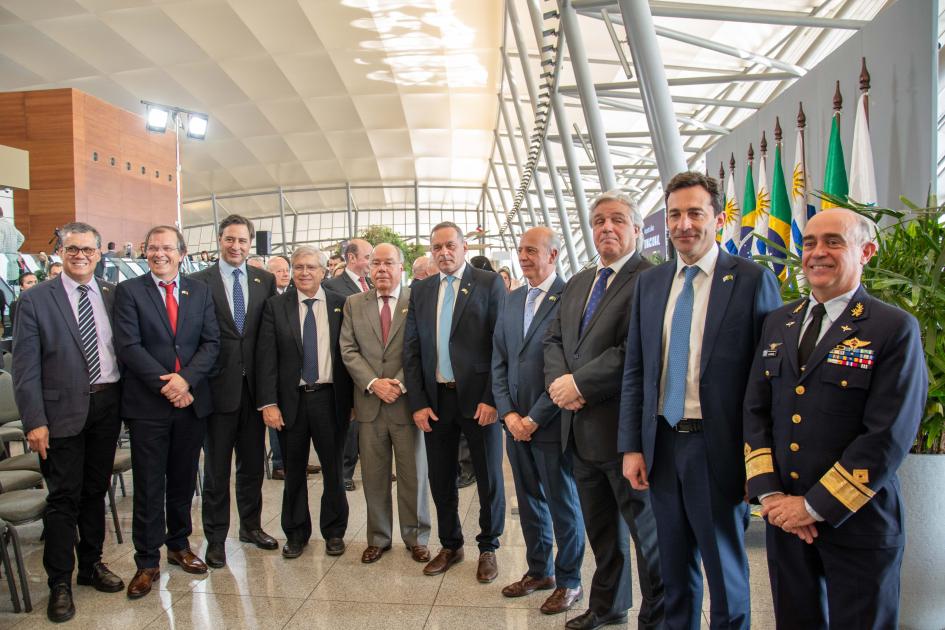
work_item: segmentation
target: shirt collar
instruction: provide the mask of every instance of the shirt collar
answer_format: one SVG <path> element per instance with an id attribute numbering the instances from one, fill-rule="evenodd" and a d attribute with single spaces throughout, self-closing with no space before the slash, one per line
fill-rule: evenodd
<path id="1" fill-rule="evenodd" d="M 840 316 L 856 292 L 859 288 L 859 285 L 853 289 L 823 303 L 827 315 L 831 321 L 836 321 Z M 809 297 L 809 301 L 806 318 L 810 317 L 810 313 L 812 309 L 818 302 L 812 292 Z"/>
<path id="2" fill-rule="evenodd" d="M 323 287 L 320 285 L 315 295 L 313 296 L 316 301 L 326 301 L 326 295 Z M 309 297 L 300 291 L 298 291 L 298 296 L 300 305 L 305 299 L 310 299 Z"/>
<path id="3" fill-rule="evenodd" d="M 460 267 L 456 272 L 451 275 L 457 279 L 462 279 L 463 275 L 465 271 L 466 265 L 465 260 Z M 447 274 L 439 272 L 440 283 L 447 278 Z"/>
<path id="4" fill-rule="evenodd" d="M 361 276 L 353 272 L 348 268 L 346 267 L 344 271 L 353 282 L 360 288 L 361 286 Z"/>
<path id="5" fill-rule="evenodd" d="M 395 302 L 399 299 L 401 288 L 399 283 L 397 283 L 390 292 L 389 295 L 393 298 Z M 378 290 L 377 295 L 377 299 L 380 300 L 383 298 Z"/>
<path id="6" fill-rule="evenodd" d="M 74 293 L 78 288 L 81 285 L 63 272 L 60 276 L 64 286 L 68 294 Z M 98 284 L 93 277 L 86 285 L 92 293 L 99 293 L 99 289 Z"/>
<path id="7" fill-rule="evenodd" d="M 713 245 L 694 265 L 689 265 L 684 262 L 681 256 L 676 256 L 676 274 L 678 275 L 683 268 L 689 266 L 695 266 L 704 272 L 707 277 L 711 277 L 714 271 L 718 258 L 719 249 L 717 245 Z"/>
<path id="8" fill-rule="evenodd" d="M 613 275 L 616 276 L 631 257 L 632 257 L 636 250 L 633 250 L 610 265 L 606 265 L 599 261 L 597 267 L 598 274 L 603 269 L 608 267 L 613 270 Z"/>
<path id="9" fill-rule="evenodd" d="M 555 281 L 557 277 L 556 272 L 551 272 L 547 278 L 536 287 L 534 287 L 528 282 L 527 285 L 528 289 L 537 288 L 543 293 L 547 293 Z"/>
<path id="10" fill-rule="evenodd" d="M 159 289 L 164 290 L 161 284 L 162 282 L 166 284 L 170 282 L 175 282 L 178 289 L 180 286 L 180 276 L 179 272 L 171 281 L 166 281 L 162 280 L 152 273 L 151 274 L 152 280 Z"/>
<path id="11" fill-rule="evenodd" d="M 239 267 L 235 267 L 224 261 L 225 260 L 219 259 L 219 266 L 220 272 L 223 276 L 232 278 L 233 270 L 240 269 L 245 278 L 247 271 L 246 268 L 247 264 L 245 260 Z"/>

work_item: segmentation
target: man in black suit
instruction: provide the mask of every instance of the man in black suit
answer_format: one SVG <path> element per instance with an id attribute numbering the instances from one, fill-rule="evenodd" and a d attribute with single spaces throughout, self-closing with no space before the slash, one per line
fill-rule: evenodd
<path id="1" fill-rule="evenodd" d="M 257 344 L 267 350 L 259 355 L 257 375 L 257 401 L 267 426 L 278 430 L 285 467 L 285 481 L 282 510 L 282 527 L 288 539 L 281 552 L 285 558 L 298 558 L 311 537 L 312 525 L 308 502 L 306 469 L 311 443 L 321 461 L 324 483 L 319 524 L 328 555 L 341 555 L 345 550 L 344 536 L 348 519 L 348 506 L 342 478 L 342 452 L 352 406 L 352 384 L 342 360 L 339 343 L 344 297 L 321 286 L 325 270 L 324 254 L 309 246 L 301 246 L 293 252 L 291 260 L 295 289 L 268 299 L 264 310 Z"/>
<path id="2" fill-rule="evenodd" d="M 49 492 L 44 520 L 46 537 L 43 559 L 51 592 L 46 614 L 52 622 L 64 622 L 75 615 L 71 591 L 71 578 L 77 552 L 79 564 L 77 582 L 104 592 L 118 592 L 125 584 L 101 562 L 105 530 L 104 498 L 111 475 L 118 436 L 121 428 L 119 374 L 112 333 L 113 285 L 92 278 L 100 254 L 100 234 L 86 223 L 70 223 L 62 227 L 63 245 L 60 254 L 64 262 L 64 273 L 58 278 L 22 295 L 14 340 L 13 365 L 14 394 L 31 449 L 39 454 L 41 469 Z"/>
<path id="3" fill-rule="evenodd" d="M 718 181 L 697 172 L 682 172 L 665 185 L 667 228 L 678 257 L 640 275 L 633 305 L 623 381 L 618 448 L 623 454 L 624 474 L 635 489 L 649 491 L 657 523 L 668 629 L 701 628 L 703 584 L 699 560 L 707 575 L 711 599 L 711 626 L 735 629 L 750 627 L 749 565 L 743 538 L 750 514 L 745 498 L 745 472 L 742 457 L 742 408 L 750 367 L 765 316 L 781 304 L 777 278 L 770 270 L 747 259 L 732 256 L 718 246 L 714 237 L 725 220 Z"/>
<path id="4" fill-rule="evenodd" d="M 628 530 L 634 541 L 642 596 L 639 618 L 640 628 L 658 628 L 663 620 L 663 596 L 655 522 L 647 491 L 634 491 L 622 474 L 621 454 L 617 450 L 618 413 L 630 308 L 638 273 L 651 266 L 634 248 L 643 222 L 632 199 L 620 191 L 609 191 L 594 199 L 590 208 L 594 242 L 600 257 L 598 264 L 573 276 L 564 290 L 556 319 L 551 323 L 545 346 L 545 379 L 552 401 L 562 409 L 562 446 L 572 452 L 574 471 L 588 538 L 595 556 L 596 568 L 592 582 L 588 611 L 565 624 L 568 629 L 586 630 L 624 621 L 632 602 Z"/>
<path id="5" fill-rule="evenodd" d="M 369 276 L 370 270 L 370 263 L 373 253 L 373 245 L 362 239 L 350 239 L 343 249 L 345 266 L 344 271 L 340 276 L 326 279 L 324 283 L 325 288 L 333 291 L 345 297 L 374 289 Z M 354 491 L 356 486 L 353 480 L 354 471 L 358 461 L 358 430 L 355 418 L 351 418 L 347 431 L 345 442 L 343 468 L 345 491 Z"/>
<path id="6" fill-rule="evenodd" d="M 239 539 L 267 550 L 277 550 L 277 541 L 262 530 L 261 517 L 265 451 L 265 426 L 255 404 L 255 359 L 257 335 L 265 300 L 275 294 L 275 282 L 272 274 L 246 264 L 255 231 L 251 221 L 239 215 L 230 215 L 220 222 L 218 232 L 221 259 L 215 264 L 189 276 L 204 283 L 210 288 L 220 329 L 220 352 L 210 383 L 214 411 L 207 420 L 202 505 L 203 528 L 208 544 L 205 560 L 210 567 L 219 568 L 226 565 L 225 543 L 230 523 L 230 478 L 234 449 L 236 454 L 236 501 L 240 519 Z"/>
<path id="7" fill-rule="evenodd" d="M 167 561 L 190 573 L 205 573 L 208 567 L 191 551 L 188 538 L 192 530 L 191 500 L 194 495 L 199 454 L 205 438 L 206 418 L 214 409 L 208 380 L 219 354 L 219 331 L 211 291 L 204 283 L 180 276 L 179 265 L 187 250 L 182 234 L 174 226 L 152 227 L 145 239 L 149 273 L 123 282 L 116 289 L 115 330 L 117 356 L 125 368 L 122 392 L 121 413 L 129 425 L 134 482 L 133 535 L 137 572 L 128 586 L 128 597 L 134 599 L 148 594 L 159 575 L 160 547 L 167 545 Z"/>
<path id="8" fill-rule="evenodd" d="M 440 272 L 417 283 L 412 290 L 405 331 L 404 368 L 408 400 L 415 424 L 425 433 L 430 485 L 437 513 L 438 531 L 442 549 L 424 569 L 426 575 L 439 575 L 463 559 L 463 533 L 458 511 L 458 490 L 456 484 L 459 438 L 461 433 L 467 436 L 476 473 L 480 506 L 478 545 L 480 553 L 476 579 L 487 584 L 497 577 L 496 551 L 504 525 L 505 501 L 502 474 L 502 432 L 496 421 L 496 412 L 491 383 L 492 338 L 497 316 L 504 303 L 506 292 L 500 276 L 467 265 L 464 258 L 468 249 L 462 232 L 455 223 L 444 222 L 435 226 L 431 235 L 431 253 Z"/>

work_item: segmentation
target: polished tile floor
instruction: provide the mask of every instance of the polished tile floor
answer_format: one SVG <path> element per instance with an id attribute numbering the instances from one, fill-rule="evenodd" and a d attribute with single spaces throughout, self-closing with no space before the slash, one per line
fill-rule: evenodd
<path id="1" fill-rule="evenodd" d="M 401 544 L 372 566 L 359 562 L 365 543 L 366 509 L 361 487 L 348 494 L 350 513 L 346 553 L 338 558 L 326 556 L 322 539 L 314 538 L 300 558 L 287 562 L 278 551 L 263 551 L 237 540 L 237 516 L 233 505 L 227 567 L 194 577 L 162 562 L 160 589 L 137 601 L 128 600 L 124 593 L 106 594 L 79 585 L 73 588 L 77 610 L 75 618 L 63 627 L 99 630 L 145 628 L 235 628 L 357 630 L 444 629 L 563 629 L 566 619 L 584 612 L 581 606 L 565 615 L 545 617 L 538 609 L 548 592 L 517 599 L 503 598 L 500 588 L 525 573 L 524 544 L 518 518 L 510 513 L 515 502 L 510 472 L 506 461 L 506 491 L 509 504 L 501 549 L 497 550 L 499 577 L 492 585 L 481 585 L 475 580 L 478 507 L 475 486 L 460 491 L 460 506 L 467 541 L 466 560 L 442 576 L 426 577 Z M 37 524 L 21 527 L 34 607 L 32 614 L 14 614 L 6 585 L 0 580 L 0 630 L 54 626 L 44 617 L 48 593 L 42 566 L 41 526 Z M 764 552 L 762 523 L 755 521 L 748 532 L 754 628 L 774 628 Z M 134 573 L 133 549 L 130 542 L 132 499 L 129 473 L 127 498 L 119 495 L 118 508 L 126 542 L 118 545 L 109 520 L 104 561 L 127 582 Z M 265 480 L 263 526 L 274 537 L 284 539 L 279 516 L 283 482 Z M 194 530 L 191 545 L 202 557 L 206 545 L 201 530 L 199 497 L 193 501 Z M 311 476 L 309 500 L 315 523 L 322 483 L 320 475 Z M 583 567 L 584 584 L 589 586 L 594 561 L 588 546 Z M 629 627 L 635 627 L 635 610 L 631 611 Z M 439 546 L 431 540 L 431 550 L 435 553 Z M 635 585 L 634 602 L 640 602 Z"/>

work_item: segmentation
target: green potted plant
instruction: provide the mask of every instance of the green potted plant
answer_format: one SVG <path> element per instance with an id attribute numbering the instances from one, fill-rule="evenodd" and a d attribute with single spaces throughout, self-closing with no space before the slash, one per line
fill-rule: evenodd
<path id="1" fill-rule="evenodd" d="M 945 483 L 945 283 L 942 276 L 945 263 L 945 205 L 940 206 L 933 202 L 922 208 L 902 197 L 904 211 L 866 206 L 824 193 L 817 193 L 820 198 L 868 217 L 878 225 L 878 251 L 864 270 L 862 283 L 873 296 L 913 314 L 918 319 L 929 376 L 929 388 L 925 411 L 912 449 L 899 471 L 904 502 L 907 542 L 902 570 L 902 588 L 901 623 L 906 628 L 940 628 L 945 615 L 945 570 L 945 545 L 940 544 L 945 536 L 945 504 L 941 500 Z M 788 278 L 782 283 L 782 295 L 786 300 L 795 298 L 803 291 L 798 282 L 799 258 L 787 252 Z M 766 256 L 760 261 L 785 263 L 785 259 Z M 785 251 L 766 239 L 769 247 Z"/>

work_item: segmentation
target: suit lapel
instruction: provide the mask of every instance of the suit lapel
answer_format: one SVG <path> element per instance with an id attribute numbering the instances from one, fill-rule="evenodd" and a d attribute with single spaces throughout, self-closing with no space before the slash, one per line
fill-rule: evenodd
<path id="1" fill-rule="evenodd" d="M 818 342 L 809 358 L 805 371 L 801 373 L 799 381 L 803 382 L 813 369 L 825 359 L 829 351 L 840 344 L 846 339 L 855 335 L 858 330 L 857 322 L 868 317 L 871 298 L 861 285 L 853 296 L 843 312 Z M 791 348 L 796 356 L 796 345 Z"/>
<path id="2" fill-rule="evenodd" d="M 800 332 L 804 319 L 809 301 L 809 297 L 795 302 L 792 309 L 787 315 L 787 319 L 782 327 L 783 350 L 787 358 L 792 374 L 799 375 L 800 373 L 797 354 L 799 344 Z"/>
<path id="3" fill-rule="evenodd" d="M 559 298 L 564 286 L 564 282 L 560 277 L 556 277 L 546 296 L 544 297 L 535 314 L 527 332 L 526 332 L 519 350 L 520 353 L 527 346 L 535 332 L 540 326 L 542 322 L 554 308 L 555 304 Z M 521 310 L 523 318 L 524 316 L 524 301 Z M 527 298 L 527 290 L 525 294 Z"/>
<path id="4" fill-rule="evenodd" d="M 193 301 L 191 298 L 190 292 L 193 287 L 192 281 L 181 275 L 178 278 L 179 286 L 178 309 L 177 331 L 181 330 L 183 323 L 190 315 L 189 310 L 192 306 Z"/>
<path id="5" fill-rule="evenodd" d="M 53 298 L 63 317 L 66 322 L 68 328 L 79 348 L 84 352 L 84 347 L 81 340 L 77 322 L 63 284 L 61 279 L 54 279 L 57 284 L 52 292 Z"/>
<path id="6" fill-rule="evenodd" d="M 704 374 L 707 368 L 708 361 L 730 301 L 735 283 L 739 280 L 729 271 L 736 266 L 736 261 L 726 252 L 720 250 L 711 282 L 709 299 L 706 316 L 700 365 L 700 373 Z"/>
<path id="7" fill-rule="evenodd" d="M 380 316 L 377 306 L 378 297 L 374 291 L 360 293 L 361 307 L 367 310 L 367 318 L 370 324 L 371 329 L 375 334 L 379 343 L 383 346 Z M 392 315 L 392 323 L 393 321 L 393 313 L 394 305 L 391 305 Z"/>
<path id="8" fill-rule="evenodd" d="M 395 335 L 405 320 L 407 311 L 409 307 L 409 292 L 405 287 L 401 287 L 401 289 L 398 300 L 393 310 L 391 326 L 388 337 L 388 344 Z"/>
<path id="9" fill-rule="evenodd" d="M 283 300 L 283 304 L 285 309 L 285 314 L 288 319 L 289 325 L 292 335 L 296 342 L 300 358 L 303 353 L 301 323 L 299 313 L 299 295 L 297 291 L 290 291 Z"/>
<path id="10" fill-rule="evenodd" d="M 657 373 L 661 375 L 663 368 L 663 332 L 664 320 L 671 290 L 677 267 L 675 261 L 670 261 L 653 270 L 654 288 L 658 301 L 654 309 L 641 310 L 641 318 L 645 318 L 650 327 L 641 326 L 644 335 L 652 336 L 657 350 L 654 354 L 657 362 Z"/>
<path id="11" fill-rule="evenodd" d="M 616 275 L 607 288 L 602 299 L 593 316 L 581 333 L 578 345 L 585 339 L 605 310 L 607 305 L 630 279 L 633 273 L 639 265 L 641 260 L 639 253 L 634 252 Z M 596 272 L 593 276 L 592 285 L 597 281 L 598 275 Z"/>
<path id="12" fill-rule="evenodd" d="M 255 326 L 257 319 L 251 319 L 249 314 L 254 311 L 249 306 L 257 303 L 262 304 L 269 297 L 265 291 L 260 272 L 247 264 L 248 298 L 246 305 L 246 313 L 244 317 L 244 337 L 248 331 L 255 332 Z M 255 310 L 257 313 L 261 312 L 260 308 Z M 251 324 L 254 327 L 252 331 L 250 329 Z"/>
<path id="13" fill-rule="evenodd" d="M 344 282 L 349 288 L 351 290 L 355 293 L 360 293 L 362 292 L 361 288 L 358 284 L 353 281 L 347 273 L 343 273 Z"/>
<path id="14" fill-rule="evenodd" d="M 470 300 L 475 289 L 475 285 L 472 281 L 472 267 L 467 263 L 466 268 L 460 282 L 459 289 L 455 297 L 452 321 L 451 323 L 450 336 L 454 333 L 466 305 Z"/>
<path id="15" fill-rule="evenodd" d="M 114 325 L 113 317 L 114 303 L 114 293 L 111 286 L 97 279 L 96 280 L 99 288 L 100 294 L 102 297 L 106 312 L 109 319 L 110 327 Z"/>
<path id="16" fill-rule="evenodd" d="M 208 284 L 211 290 L 214 300 L 218 304 L 226 305 L 226 316 L 218 323 L 230 327 L 234 333 L 238 333 L 232 313 L 229 307 L 229 303 L 221 273 L 219 263 L 217 263 L 208 270 Z"/>
<path id="17" fill-rule="evenodd" d="M 167 313 L 167 309 L 163 298 L 152 274 L 149 271 L 144 277 L 145 291 L 153 302 L 160 319 L 164 325 L 169 337 L 173 339 L 175 335 L 170 326 L 170 322 Z M 181 322 L 178 319 L 178 324 Z"/>

